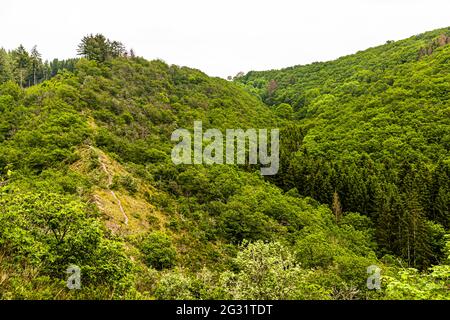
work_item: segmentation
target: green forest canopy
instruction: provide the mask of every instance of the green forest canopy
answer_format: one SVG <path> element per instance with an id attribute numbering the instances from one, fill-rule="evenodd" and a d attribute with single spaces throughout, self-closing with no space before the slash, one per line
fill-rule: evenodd
<path id="1" fill-rule="evenodd" d="M 335 61 L 264 72 L 251 72 L 231 82 L 209 77 L 197 70 L 139 58 L 120 43 L 95 34 L 85 37 L 77 50 L 83 58 L 43 64 L 36 49 L 29 53 L 22 47 L 9 52 L 0 50 L 0 298 L 7 299 L 111 299 L 449 299 L 450 257 L 450 165 L 449 44 L 450 29 L 441 29 L 344 57 Z M 177 128 L 191 128 L 195 119 L 210 128 L 281 128 L 281 171 L 277 176 L 264 180 L 254 166 L 176 166 L 170 161 L 171 133 Z M 82 269 L 82 290 L 65 289 L 66 270 L 71 263 Z M 382 269 L 382 290 L 369 290 L 366 284 L 368 266 L 377 265 Z M 118 202 L 107 197 L 114 190 L 131 222 L 127 225 L 112 213 Z M 113 172 L 112 184 L 108 183 L 108 172 Z"/>

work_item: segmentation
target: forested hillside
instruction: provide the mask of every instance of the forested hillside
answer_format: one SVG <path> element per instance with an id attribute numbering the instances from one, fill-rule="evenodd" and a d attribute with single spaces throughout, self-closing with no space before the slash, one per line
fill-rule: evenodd
<path id="1" fill-rule="evenodd" d="M 333 206 L 333 201 L 339 200 L 344 212 L 357 212 L 369 217 L 374 222 L 379 253 L 393 254 L 402 258 L 408 266 L 424 268 L 439 262 L 442 256 L 438 238 L 444 235 L 450 226 L 450 44 L 450 28 L 425 33 L 402 41 L 393 42 L 333 61 L 264 72 L 251 72 L 237 80 L 258 96 L 283 118 L 301 127 L 297 132 L 287 129 L 284 146 L 283 172 L 274 179 L 277 185 L 286 190 L 296 187 L 299 193 Z"/>
<path id="2" fill-rule="evenodd" d="M 50 62 L 42 60 L 42 56 L 35 45 L 29 52 L 21 44 L 17 49 L 10 51 L 0 48 L 0 82 L 12 81 L 17 82 L 22 87 L 28 87 L 49 79 L 57 74 L 61 70 L 65 69 L 73 71 L 75 64 L 78 59 L 61 60 L 55 59 Z"/>
<path id="3" fill-rule="evenodd" d="M 77 52 L 83 57 L 59 64 L 54 73 L 35 74 L 33 54 L 23 53 L 23 64 L 16 51 L 0 51 L 0 299 L 430 299 L 449 298 L 450 246 L 447 236 L 449 225 L 449 107 L 447 97 L 449 47 L 439 36 L 447 30 L 438 31 L 373 49 L 332 62 L 275 71 L 249 74 L 232 82 L 210 77 L 197 70 L 171 65 L 159 60 L 147 61 L 126 50 L 122 44 L 99 35 L 84 37 Z M 201 120 L 205 128 L 281 128 L 281 172 L 272 178 L 264 179 L 255 165 L 173 165 L 171 134 L 176 128 L 192 128 L 193 122 Z M 81 268 L 81 290 L 69 290 L 66 286 L 68 266 L 75 265 Z M 382 271 L 381 291 L 367 288 L 367 267 L 377 265 Z"/>

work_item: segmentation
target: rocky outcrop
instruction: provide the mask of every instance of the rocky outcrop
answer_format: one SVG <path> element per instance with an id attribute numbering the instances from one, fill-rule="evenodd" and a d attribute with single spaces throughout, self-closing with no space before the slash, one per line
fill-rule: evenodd
<path id="1" fill-rule="evenodd" d="M 441 34 L 438 38 L 434 39 L 428 46 L 424 47 L 422 47 L 419 51 L 419 59 L 426 55 L 431 55 L 434 51 L 435 49 L 446 45 L 450 43 L 450 37 L 444 34 Z"/>

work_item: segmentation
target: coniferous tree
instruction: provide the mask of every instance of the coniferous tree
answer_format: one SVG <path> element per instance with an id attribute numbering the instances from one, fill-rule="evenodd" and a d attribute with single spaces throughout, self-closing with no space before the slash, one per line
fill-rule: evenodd
<path id="1" fill-rule="evenodd" d="M 377 222 L 376 232 L 377 242 L 383 254 L 389 253 L 392 254 L 397 254 L 401 245 L 399 244 L 400 222 L 400 216 L 402 208 L 401 196 L 399 194 L 397 186 L 391 183 L 386 183 L 376 188 L 374 197 L 376 205 L 375 215 L 377 218 L 376 222 Z"/>
<path id="2" fill-rule="evenodd" d="M 6 82 L 6 81 L 15 79 L 14 78 L 13 73 L 13 63 L 11 59 L 11 57 L 4 49 L 0 48 L 0 83 Z"/>
<path id="3" fill-rule="evenodd" d="M 293 155 L 297 153 L 300 150 L 304 134 L 302 128 L 298 126 L 289 124 L 284 128 L 281 129 L 280 135 L 281 139 L 280 148 L 280 167 L 277 175 L 271 177 L 272 182 L 273 181 L 287 190 L 293 188 L 295 183 L 294 184 L 295 177 L 290 174 L 291 161 L 293 160 Z"/>
<path id="4" fill-rule="evenodd" d="M 430 205 L 431 207 L 430 218 L 435 221 L 443 225 L 444 227 L 449 228 L 450 226 L 450 170 L 449 165 L 441 161 L 437 166 L 433 173 L 432 183 L 430 189 Z"/>
<path id="5" fill-rule="evenodd" d="M 124 56 L 124 55 L 126 52 L 125 46 L 120 42 L 116 41 L 113 41 L 111 42 L 110 43 L 111 57 L 115 58 L 118 57 Z"/>
<path id="6" fill-rule="evenodd" d="M 416 267 L 427 267 L 432 255 L 430 244 L 430 240 L 427 228 L 425 211 L 423 205 L 423 185 L 424 181 L 423 172 L 420 166 L 418 167 L 407 163 L 402 166 L 402 179 L 401 188 L 403 193 L 402 198 L 403 205 L 399 228 L 399 235 L 401 251 L 400 254 L 407 261 L 409 266 Z"/>
<path id="7" fill-rule="evenodd" d="M 90 60 L 93 60 L 99 62 L 104 62 L 108 57 L 108 41 L 101 33 L 96 35 L 92 35 L 84 37 L 79 45 L 78 50 L 78 54 Z"/>
<path id="8" fill-rule="evenodd" d="M 401 221 L 401 241 L 402 255 L 407 261 L 409 266 L 414 267 L 422 267 L 420 268 L 427 267 L 432 255 L 429 241 L 429 237 L 427 227 L 424 210 L 419 201 L 419 194 L 414 189 L 404 195 L 404 208 Z"/>
<path id="9" fill-rule="evenodd" d="M 125 52 L 125 48 L 123 44 L 117 41 L 111 41 L 101 34 L 96 34 L 95 36 L 91 34 L 91 35 L 84 37 L 78 47 L 78 54 L 81 55 L 90 60 L 93 60 L 101 63 L 107 61 L 108 59 L 115 58 L 123 56 Z"/>
<path id="10" fill-rule="evenodd" d="M 24 82 L 26 78 L 28 68 L 30 64 L 30 59 L 29 54 L 26 50 L 21 44 L 17 49 L 12 52 L 13 60 L 14 58 L 14 63 L 15 71 L 19 79 L 19 83 L 22 88 L 24 86 Z"/>
<path id="11" fill-rule="evenodd" d="M 31 51 L 30 57 L 30 61 L 32 70 L 33 83 L 35 86 L 38 82 L 38 72 L 41 70 L 38 70 L 42 67 L 42 63 L 41 54 L 38 52 L 37 47 L 38 46 L 34 46 Z"/>

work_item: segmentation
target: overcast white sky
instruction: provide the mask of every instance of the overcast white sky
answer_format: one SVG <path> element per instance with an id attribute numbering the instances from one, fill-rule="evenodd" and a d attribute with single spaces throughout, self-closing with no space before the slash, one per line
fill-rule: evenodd
<path id="1" fill-rule="evenodd" d="M 121 41 L 139 55 L 149 59 L 160 58 L 171 64 L 184 65 L 200 69 L 210 75 L 225 77 L 243 71 L 272 69 L 332 59 L 393 40 L 397 40 L 437 28 L 450 26 L 450 0 L 317 0 L 311 1 L 289 0 L 119 0 L 98 1 L 92 0 L 2 0 L 0 6 L 0 47 L 11 49 L 21 44 L 30 49 L 35 43 L 46 59 L 75 57 L 78 42 L 87 33 L 102 33 L 111 39 Z"/>

